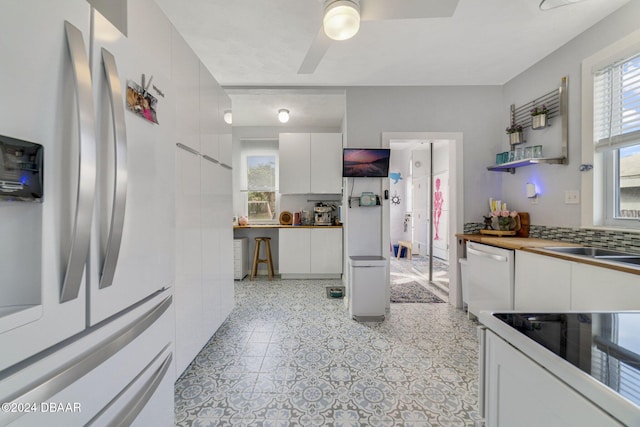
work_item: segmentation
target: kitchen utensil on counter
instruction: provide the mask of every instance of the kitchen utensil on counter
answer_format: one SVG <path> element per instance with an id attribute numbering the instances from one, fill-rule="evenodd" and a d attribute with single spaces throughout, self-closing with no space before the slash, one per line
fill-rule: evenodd
<path id="1" fill-rule="evenodd" d="M 300 212 L 301 218 L 301 225 L 313 225 L 312 218 L 310 211 L 304 211 L 304 210 Z"/>
<path id="2" fill-rule="evenodd" d="M 293 217 L 292 225 L 296 226 L 300 226 L 301 224 L 301 212 L 294 212 Z"/>
<path id="3" fill-rule="evenodd" d="M 293 221 L 293 217 L 292 213 L 287 211 L 282 211 L 279 217 L 279 223 L 282 225 L 291 225 Z"/>
<path id="4" fill-rule="evenodd" d="M 530 227 L 530 218 L 529 213 L 525 212 L 518 212 L 518 214 L 520 221 L 520 229 L 516 230 L 516 236 L 521 237 L 529 237 Z"/>

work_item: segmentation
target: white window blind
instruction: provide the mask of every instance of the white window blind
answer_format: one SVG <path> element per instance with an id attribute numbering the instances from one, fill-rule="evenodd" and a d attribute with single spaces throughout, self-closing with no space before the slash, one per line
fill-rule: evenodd
<path id="1" fill-rule="evenodd" d="M 594 76 L 594 136 L 596 151 L 605 151 L 640 144 L 640 53 L 610 65 L 596 72 Z"/>

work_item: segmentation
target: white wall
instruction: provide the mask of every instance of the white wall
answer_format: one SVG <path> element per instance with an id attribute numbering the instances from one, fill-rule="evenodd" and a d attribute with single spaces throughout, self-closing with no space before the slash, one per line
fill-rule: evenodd
<path id="1" fill-rule="evenodd" d="M 569 165 L 535 165 L 518 169 L 514 175 L 506 174 L 502 181 L 502 200 L 508 201 L 510 208 L 530 212 L 532 224 L 539 225 L 576 227 L 580 226 L 580 204 L 564 204 L 564 190 L 581 190 L 581 173 L 578 169 L 581 162 L 581 61 L 617 40 L 640 28 L 640 1 L 632 0 L 627 5 L 603 20 L 504 85 L 502 113 L 503 129 L 508 123 L 509 107 L 512 103 L 518 106 L 530 101 L 558 86 L 562 76 L 568 76 Z M 551 127 L 543 131 L 548 138 L 543 141 L 539 131 L 529 131 L 530 136 L 544 145 L 545 156 L 559 154 L 558 149 L 560 145 L 559 124 L 553 123 Z M 541 194 L 536 205 L 532 205 L 525 197 L 525 186 L 526 182 L 535 182 Z M 508 146 L 506 135 L 501 135 L 503 152 Z M 526 145 L 536 144 L 531 138 Z"/>
<path id="2" fill-rule="evenodd" d="M 347 118 L 346 147 L 381 147 L 381 132 L 462 132 L 464 136 L 464 222 L 481 221 L 486 209 L 486 201 L 490 194 L 500 193 L 502 174 L 487 171 L 486 166 L 494 163 L 497 150 L 501 148 L 503 124 L 502 113 L 502 88 L 497 86 L 469 87 L 353 87 L 347 89 Z M 348 255 L 384 255 L 371 252 L 381 246 L 381 216 L 361 209 L 356 213 L 351 211 L 347 227 Z M 372 179 L 357 181 L 355 194 L 368 190 L 380 195 L 381 181 Z"/>
<path id="3" fill-rule="evenodd" d="M 390 179 L 390 187 L 389 194 L 390 200 L 395 194 L 400 200 L 400 204 L 390 204 L 390 239 L 392 244 L 396 244 L 400 240 L 411 240 L 411 223 L 407 224 L 406 232 L 404 229 L 404 215 L 411 210 L 407 203 L 409 199 L 407 192 L 407 187 L 411 180 L 410 172 L 411 150 L 392 150 L 390 161 L 390 173 L 401 173 L 401 179 L 396 182 Z"/>

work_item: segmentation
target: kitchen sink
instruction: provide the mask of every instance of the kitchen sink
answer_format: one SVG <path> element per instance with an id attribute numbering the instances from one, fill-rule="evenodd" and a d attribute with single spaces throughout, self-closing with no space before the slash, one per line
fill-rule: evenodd
<path id="1" fill-rule="evenodd" d="M 606 258 L 607 260 L 614 261 L 620 263 L 627 264 L 631 264 L 635 266 L 640 266 L 640 256 L 635 256 L 631 257 L 626 257 L 610 258 Z"/>
<path id="2" fill-rule="evenodd" d="M 624 259 L 640 259 L 640 254 L 635 254 L 626 252 L 594 247 L 545 247 L 542 249 L 554 252 L 572 255 L 576 255 L 597 258 L 613 259 L 617 260 Z"/>

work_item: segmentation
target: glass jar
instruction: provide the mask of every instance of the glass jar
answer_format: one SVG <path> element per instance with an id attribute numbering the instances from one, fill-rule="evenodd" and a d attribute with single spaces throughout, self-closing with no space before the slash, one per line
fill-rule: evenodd
<path id="1" fill-rule="evenodd" d="M 533 157 L 536 158 L 542 158 L 542 145 L 537 145 L 533 147 Z"/>
<path id="2" fill-rule="evenodd" d="M 524 158 L 527 159 L 531 159 L 533 156 L 533 147 L 529 146 L 531 147 L 526 147 L 524 151 Z"/>
<path id="3" fill-rule="evenodd" d="M 524 148 L 520 147 L 519 147 L 515 149 L 515 159 L 513 160 L 522 160 L 524 157 Z"/>

